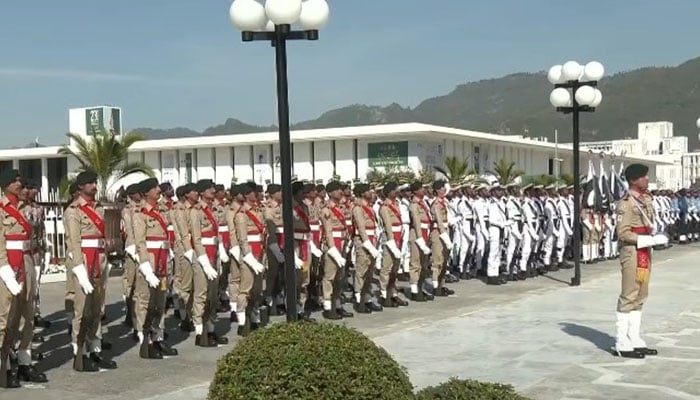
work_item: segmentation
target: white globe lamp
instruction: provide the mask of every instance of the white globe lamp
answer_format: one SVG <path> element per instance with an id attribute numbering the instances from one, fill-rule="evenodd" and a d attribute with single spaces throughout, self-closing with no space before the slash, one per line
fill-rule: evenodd
<path id="1" fill-rule="evenodd" d="M 594 89 L 595 93 L 595 97 L 593 101 L 590 105 L 592 107 L 597 107 L 601 104 L 602 100 L 602 93 L 598 88 Z"/>
<path id="2" fill-rule="evenodd" d="M 582 73 L 583 67 L 575 61 L 569 61 L 562 65 L 562 79 L 565 81 L 569 81 L 578 80 Z"/>
<path id="3" fill-rule="evenodd" d="M 302 4 L 301 12 L 299 18 L 299 24 L 303 30 L 320 30 L 326 25 L 329 15 L 329 7 L 326 0 L 305 0 Z"/>
<path id="4" fill-rule="evenodd" d="M 569 105 L 571 101 L 571 94 L 567 89 L 563 88 L 555 88 L 550 94 L 550 103 L 555 107 L 565 107 Z"/>
<path id="5" fill-rule="evenodd" d="M 593 104 L 596 96 L 594 87 L 588 86 L 581 86 L 576 90 L 575 97 L 576 101 L 581 105 L 589 106 Z"/>
<path id="6" fill-rule="evenodd" d="M 267 18 L 264 7 L 261 4 L 254 0 L 235 0 L 231 5 L 229 12 L 230 19 L 233 25 L 238 29 L 242 31 L 256 31 L 264 27 L 267 20 Z"/>
<path id="7" fill-rule="evenodd" d="M 298 21 L 302 10 L 302 0 L 266 0 L 265 9 L 267 15 L 272 22 L 277 25 L 292 24 Z"/>
<path id="8" fill-rule="evenodd" d="M 547 77 L 549 82 L 552 84 L 557 84 L 564 83 L 563 79 L 562 78 L 562 65 L 554 65 L 549 69 Z"/>
<path id="9" fill-rule="evenodd" d="M 699 130 L 700 128 L 700 118 L 698 118 L 696 122 L 696 126 Z"/>
<path id="10" fill-rule="evenodd" d="M 583 79 L 585 81 L 599 81 L 604 75 L 604 68 L 601 62 L 593 61 L 586 64 L 584 68 L 584 72 Z"/>

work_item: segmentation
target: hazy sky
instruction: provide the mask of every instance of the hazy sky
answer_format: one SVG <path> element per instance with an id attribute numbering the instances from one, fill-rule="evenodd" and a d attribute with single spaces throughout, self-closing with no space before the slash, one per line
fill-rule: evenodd
<path id="1" fill-rule="evenodd" d="M 84 0 L 3 0 L 0 15 L 0 147 L 26 144 L 38 136 L 43 144 L 63 143 L 69 108 L 102 104 L 123 106 L 123 122 L 126 130 L 142 126 L 160 128 L 184 126 L 199 130 L 233 117 L 255 124 L 275 124 L 276 116 L 273 48 L 263 43 L 243 43 L 228 19 L 229 0 L 135 0 L 104 1 Z M 612 73 L 650 65 L 674 65 L 700 55 L 696 40 L 700 37 L 700 0 L 590 0 L 577 2 L 554 0 L 330 0 L 331 18 L 319 41 L 289 44 L 291 120 L 313 119 L 326 110 L 356 103 L 384 105 L 393 102 L 412 107 L 425 98 L 447 93 L 459 83 L 524 71 L 535 72 L 572 58 L 582 62 L 597 59 Z"/>

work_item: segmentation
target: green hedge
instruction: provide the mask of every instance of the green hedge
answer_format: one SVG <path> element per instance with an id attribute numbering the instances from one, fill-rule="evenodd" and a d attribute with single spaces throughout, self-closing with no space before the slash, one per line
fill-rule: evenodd
<path id="1" fill-rule="evenodd" d="M 473 380 L 460 380 L 452 377 L 449 381 L 439 385 L 426 388 L 420 391 L 416 396 L 416 400 L 529 400 L 527 398 L 517 394 L 512 386 L 493 383 L 481 382 Z"/>
<path id="2" fill-rule="evenodd" d="M 267 329 L 256 331 L 239 342 L 230 353 L 219 360 L 218 369 L 209 388 L 209 400 L 408 400 L 414 399 L 413 387 L 404 369 L 395 362 L 389 354 L 356 330 L 333 324 L 296 322 L 292 323 L 276 324 Z"/>

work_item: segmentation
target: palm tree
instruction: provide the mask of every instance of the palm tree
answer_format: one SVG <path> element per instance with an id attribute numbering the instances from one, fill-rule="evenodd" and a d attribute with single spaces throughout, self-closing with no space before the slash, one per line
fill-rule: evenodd
<path id="1" fill-rule="evenodd" d="M 445 169 L 436 166 L 435 169 L 446 176 L 450 183 L 460 183 L 469 175 L 474 173 L 469 169 L 469 165 L 467 160 L 460 160 L 456 157 L 447 157 L 444 159 Z"/>
<path id="2" fill-rule="evenodd" d="M 500 185 L 504 186 L 514 182 L 517 178 L 522 176 L 525 172 L 522 170 L 515 168 L 515 162 L 509 162 L 502 158 L 498 162 L 494 162 L 494 168 L 491 173 L 497 178 Z"/>
<path id="3" fill-rule="evenodd" d="M 127 162 L 128 149 L 135 143 L 145 139 L 140 133 L 130 133 L 119 137 L 106 132 L 98 132 L 91 139 L 87 139 L 77 134 L 71 133 L 67 134 L 74 146 L 64 145 L 59 149 L 59 154 L 75 157 L 80 164 L 78 171 L 92 171 L 98 175 L 98 198 L 105 199 L 112 184 L 129 175 L 136 173 L 141 173 L 150 177 L 154 176 L 153 168 L 141 162 Z"/>

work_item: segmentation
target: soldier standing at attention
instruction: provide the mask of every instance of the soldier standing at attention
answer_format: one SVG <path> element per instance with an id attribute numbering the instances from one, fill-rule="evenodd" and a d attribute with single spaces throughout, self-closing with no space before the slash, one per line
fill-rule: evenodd
<path id="1" fill-rule="evenodd" d="M 354 188 L 356 199 L 356 204 L 352 212 L 355 231 L 354 245 L 357 251 L 356 262 L 355 295 L 355 301 L 354 308 L 356 312 L 366 314 L 376 311 L 381 311 L 384 309 L 379 305 L 375 305 L 371 300 L 371 289 L 372 267 L 380 252 L 376 247 L 377 240 L 375 235 L 376 229 L 376 225 L 374 213 L 371 207 L 372 193 L 368 184 L 358 183 Z"/>
<path id="2" fill-rule="evenodd" d="M 125 264 L 125 270 L 123 276 L 123 297 L 126 307 L 126 315 L 124 324 L 132 328 L 135 319 L 134 310 L 134 301 L 133 297 L 134 289 L 135 275 L 139 261 L 134 241 L 133 230 L 133 213 L 141 208 L 141 203 L 142 197 L 139 185 L 135 183 L 126 188 L 128 199 L 127 203 L 122 210 L 121 221 L 125 239 L 125 251 L 126 255 Z"/>
<path id="3" fill-rule="evenodd" d="M 218 301 L 218 288 L 217 255 L 219 249 L 218 240 L 218 221 L 214 215 L 213 204 L 215 197 L 215 183 L 209 179 L 197 181 L 196 188 L 201 197 L 199 202 L 190 209 L 190 229 L 193 247 L 196 258 L 193 262 L 194 291 L 193 296 L 193 320 L 196 336 L 195 343 L 201 347 L 215 347 L 220 344 L 227 344 L 229 340 L 225 337 L 218 337 L 215 332 L 216 308 Z"/>
<path id="4" fill-rule="evenodd" d="M 66 312 L 66 320 L 68 324 L 68 332 L 69 336 L 72 335 L 72 322 L 74 318 L 74 307 L 75 285 L 74 278 L 72 274 L 73 260 L 72 254 L 68 253 L 65 260 L 66 275 L 65 292 L 64 308 Z M 76 209 L 69 207 L 78 199 L 79 193 L 76 182 L 72 182 L 68 188 L 70 199 L 66 207 L 63 211 L 62 219 L 64 230 L 64 242 L 69 244 L 71 232 L 69 232 L 69 226 L 68 221 L 72 218 L 70 214 L 76 211 Z"/>
<path id="5" fill-rule="evenodd" d="M 229 275 L 230 267 L 230 258 L 228 252 L 231 242 L 229 228 L 226 219 L 226 210 L 228 206 L 228 202 L 224 185 L 218 184 L 215 187 L 216 192 L 213 204 L 214 214 L 219 224 L 218 228 L 219 236 L 219 258 L 220 264 L 219 273 L 225 279 L 219 279 L 217 310 L 221 312 L 230 312 L 230 299 L 227 292 L 228 279 L 225 278 Z"/>
<path id="6" fill-rule="evenodd" d="M 179 326 L 182 331 L 191 332 L 195 329 L 192 322 L 193 304 L 193 287 L 194 283 L 193 272 L 194 251 L 191 238 L 190 225 L 190 211 L 194 205 L 198 203 L 199 195 L 194 184 L 188 183 L 180 188 L 181 195 L 178 195 L 178 203 L 175 207 L 174 216 L 174 221 L 177 226 L 176 231 L 177 235 L 175 250 L 177 262 L 177 267 L 176 288 L 179 287 L 177 293 L 179 300 L 178 310 L 181 322 Z"/>
<path id="7" fill-rule="evenodd" d="M 280 274 L 284 274 L 284 252 L 283 254 L 285 236 L 283 226 L 282 208 L 281 203 L 282 199 L 281 186 L 278 184 L 271 184 L 266 188 L 269 196 L 264 213 L 264 221 L 267 234 L 267 261 L 268 269 L 266 277 L 265 294 L 266 301 L 273 315 L 282 315 L 284 304 L 283 298 L 280 297 L 283 287 Z"/>
<path id="8" fill-rule="evenodd" d="M 386 234 L 386 241 L 384 247 L 384 254 L 382 258 L 382 267 L 380 273 L 380 288 L 383 307 L 392 307 L 407 306 L 408 302 L 398 297 L 398 292 L 396 286 L 397 274 L 402 257 L 401 250 L 403 246 L 402 241 L 402 236 L 403 224 L 397 201 L 397 184 L 394 182 L 390 182 L 385 185 L 383 190 L 386 197 L 380 208 L 381 223 Z"/>
<path id="9" fill-rule="evenodd" d="M 225 212 L 225 216 L 230 234 L 230 248 L 227 249 L 231 257 L 230 264 L 230 272 L 228 276 L 223 278 L 228 280 L 228 293 L 231 310 L 230 317 L 231 322 L 237 322 L 237 300 L 239 291 L 241 254 L 238 235 L 235 222 L 235 217 L 241 207 L 244 199 L 240 193 L 240 186 L 233 184 L 230 190 L 231 200 Z"/>
<path id="10" fill-rule="evenodd" d="M 164 319 L 166 298 L 168 286 L 168 268 L 170 245 L 168 230 L 169 223 L 168 216 L 160 213 L 158 203 L 161 192 L 156 178 L 149 178 L 139 184 L 145 197 L 141 211 L 133 214 L 134 240 L 140 262 L 135 279 L 135 299 L 138 337 L 141 344 L 140 358 L 161 359 L 165 356 L 173 356 L 178 354 L 177 350 L 173 349 L 164 342 Z"/>
<path id="11" fill-rule="evenodd" d="M 431 235 L 432 257 L 432 279 L 435 296 L 447 296 L 455 293 L 453 291 L 443 286 L 450 252 L 453 245 L 449 232 L 447 209 L 445 198 L 447 194 L 446 181 L 437 181 L 433 183 L 433 188 L 436 193 L 436 198 L 432 203 L 430 209 L 433 223 Z"/>
<path id="12" fill-rule="evenodd" d="M 409 209 L 411 225 L 409 236 L 411 258 L 409 280 L 410 284 L 411 300 L 419 302 L 423 302 L 432 298 L 432 295 L 426 295 L 423 286 L 427 275 L 428 257 L 432 251 L 428 245 L 431 223 L 431 216 L 429 208 L 423 199 L 424 195 L 424 189 L 419 181 L 415 181 L 410 187 L 413 197 Z"/>
<path id="13" fill-rule="evenodd" d="M 81 372 L 94 372 L 100 369 L 114 369 L 118 367 L 115 361 L 103 358 L 101 351 L 101 342 L 99 335 L 101 328 L 101 313 L 104 296 L 100 293 L 106 280 L 106 256 L 104 252 L 104 208 L 94 199 L 97 192 L 97 175 L 92 172 L 81 172 L 75 179 L 80 194 L 78 198 L 71 206 L 69 225 L 70 240 L 67 244 L 67 249 L 72 258 L 72 274 L 78 285 L 75 286 L 72 344 L 74 355 L 74 370 Z M 90 356 L 83 355 L 86 349 Z"/>
<path id="14" fill-rule="evenodd" d="M 649 348 L 640 336 L 642 307 L 648 296 L 648 290 L 651 267 L 651 247 L 668 244 L 668 238 L 662 234 L 654 234 L 654 211 L 651 197 L 647 191 L 649 180 L 647 166 L 640 164 L 630 164 L 624 172 L 630 190 L 619 202 L 617 210 L 617 231 L 619 239 L 622 280 L 621 291 L 617 306 L 617 334 L 614 352 L 618 356 L 630 358 L 643 358 L 648 355 L 656 355 L 658 351 Z"/>

